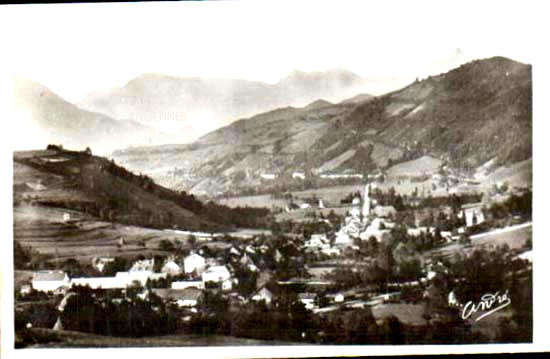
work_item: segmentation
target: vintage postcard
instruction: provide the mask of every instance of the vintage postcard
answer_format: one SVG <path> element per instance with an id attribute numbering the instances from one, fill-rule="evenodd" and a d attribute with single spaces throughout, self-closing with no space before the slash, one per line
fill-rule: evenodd
<path id="1" fill-rule="evenodd" d="M 544 197 L 543 186 L 533 186 L 534 153 L 543 159 L 545 150 L 534 151 L 534 123 L 544 115 L 534 108 L 544 65 L 534 43 L 538 23 L 527 18 L 538 10 L 512 6 L 512 2 L 435 2 L 208 2 L 32 5 L 6 7 L 13 44 L 9 84 L 11 126 L 7 143 L 9 179 L 3 184 L 9 206 L 2 273 L 2 350 L 8 358 L 33 356 L 41 349 L 54 349 L 60 355 L 93 355 L 95 349 L 123 348 L 137 354 L 164 351 L 211 357 L 275 357 L 531 351 L 544 349 L 545 308 L 533 304 L 544 299 L 544 231 L 533 205 Z"/>

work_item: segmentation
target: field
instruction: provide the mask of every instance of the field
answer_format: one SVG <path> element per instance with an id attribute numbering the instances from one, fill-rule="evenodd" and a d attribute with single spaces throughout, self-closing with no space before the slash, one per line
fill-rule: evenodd
<path id="1" fill-rule="evenodd" d="M 528 223 L 492 231 L 472 236 L 471 241 L 473 248 L 465 249 L 464 245 L 456 243 L 451 243 L 442 247 L 433 250 L 426 253 L 427 257 L 428 255 L 438 253 L 444 256 L 450 256 L 457 252 L 462 252 L 471 250 L 476 247 L 499 246 L 506 244 L 512 249 L 521 248 L 527 239 L 532 237 L 532 223 L 526 224 Z"/>
<path id="2" fill-rule="evenodd" d="M 206 336 L 182 334 L 178 334 L 154 337 L 136 338 L 128 338 L 110 337 L 70 331 L 55 331 L 50 329 L 34 328 L 25 331 L 19 335 L 20 340 L 24 338 L 25 342 L 27 348 L 102 348 L 109 347 L 113 348 L 122 347 L 175 347 L 198 346 L 249 346 L 272 345 L 298 345 L 298 343 L 262 340 L 258 340 L 217 335 Z"/>
<path id="3" fill-rule="evenodd" d="M 442 161 L 438 159 L 428 156 L 423 156 L 423 157 L 413 160 L 397 164 L 388 169 L 388 174 L 390 177 L 397 176 L 416 176 L 420 175 L 424 173 L 429 174 L 436 172 L 439 167 L 442 163 Z"/>
<path id="4" fill-rule="evenodd" d="M 533 168 L 532 159 L 528 159 L 514 164 L 508 167 L 500 167 L 481 181 L 487 186 L 492 186 L 495 184 L 508 182 L 509 186 L 528 187 L 532 185 L 532 172 Z"/>
<path id="5" fill-rule="evenodd" d="M 377 321 L 381 321 L 393 315 L 397 317 L 401 323 L 414 326 L 427 325 L 426 321 L 423 317 L 425 310 L 424 305 L 420 304 L 389 303 L 391 304 L 380 304 L 371 308 L 374 316 Z"/>
<path id="6" fill-rule="evenodd" d="M 387 191 L 394 187 L 396 193 L 403 195 L 409 195 L 416 190 L 419 194 L 430 195 L 434 197 L 448 196 L 449 194 L 445 188 L 438 186 L 435 180 L 430 179 L 420 182 L 414 182 L 409 179 L 398 179 L 395 177 L 389 177 L 382 183 L 376 183 L 376 187 L 383 191 Z M 343 185 L 312 189 L 300 191 L 293 191 L 292 194 L 295 198 L 300 199 L 310 198 L 313 196 L 323 199 L 324 203 L 327 208 L 340 205 L 340 200 L 349 194 L 357 192 L 363 193 L 365 188 L 365 184 L 357 184 L 355 185 Z M 244 206 L 272 208 L 273 206 L 283 208 L 288 205 L 287 201 L 282 199 L 274 199 L 268 194 L 263 195 L 231 197 L 218 200 L 219 203 L 231 207 Z M 479 186 L 467 186 L 469 190 L 482 192 L 484 189 Z M 438 187 L 434 190 L 433 185 Z"/>
<path id="7" fill-rule="evenodd" d="M 472 236 L 472 244 L 479 246 L 483 246 L 502 245 L 507 244 L 511 248 L 518 248 L 522 247 L 526 240 L 532 237 L 532 222 L 529 225 L 525 224 L 516 226 L 509 228 L 493 231 L 488 233 L 475 236 Z"/>

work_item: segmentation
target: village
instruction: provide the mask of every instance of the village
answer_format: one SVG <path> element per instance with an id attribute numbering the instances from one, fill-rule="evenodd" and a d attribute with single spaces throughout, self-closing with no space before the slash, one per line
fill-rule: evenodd
<path id="1" fill-rule="evenodd" d="M 138 257 L 131 261 L 113 256 L 98 256 L 83 265 L 92 267 L 97 276 L 72 275 L 62 270 L 52 269 L 35 272 L 31 281 L 20 286 L 16 295 L 16 303 L 56 298 L 54 329 L 75 329 L 65 309 L 70 300 L 91 290 L 94 297 L 104 308 L 106 299 L 116 306 L 137 301 L 150 304 L 149 310 L 159 313 L 168 311 L 176 323 L 173 327 L 205 333 L 204 325 L 210 319 L 222 327 L 230 313 L 275 313 L 286 307 L 289 312 L 305 310 L 313 324 L 285 340 L 313 342 L 348 342 L 353 339 L 338 339 L 317 321 L 324 320 L 333 323 L 339 312 L 370 312 L 376 325 L 383 327 L 396 320 L 403 326 L 421 327 L 458 318 L 457 312 L 469 298 L 470 288 L 463 285 L 466 273 L 455 269 L 473 261 L 478 250 L 501 251 L 506 260 L 518 263 L 518 272 L 524 274 L 531 269 L 531 241 L 482 241 L 496 233 L 521 233 L 530 226 L 530 209 L 521 206 L 526 190 L 507 190 L 506 194 L 495 193 L 501 204 L 495 204 L 486 196 L 459 197 L 454 193 L 435 211 L 406 211 L 399 196 L 386 194 L 378 189 L 376 182 L 368 182 L 361 193 L 351 193 L 341 199 L 347 208 L 342 215 L 322 213 L 331 209 L 322 198 L 304 201 L 299 206 L 292 202 L 282 213 L 303 212 L 307 220 L 300 222 L 282 221 L 271 229 L 271 233 L 238 238 L 216 233 L 177 231 L 189 237 L 190 247 L 182 253 L 166 242 L 163 250 L 174 252 L 164 256 Z M 31 320 L 21 324 L 29 328 L 36 324 Z M 260 335 L 244 331 L 240 335 Z M 223 246 L 209 244 L 224 241 Z M 391 203 L 397 201 L 399 211 Z"/>

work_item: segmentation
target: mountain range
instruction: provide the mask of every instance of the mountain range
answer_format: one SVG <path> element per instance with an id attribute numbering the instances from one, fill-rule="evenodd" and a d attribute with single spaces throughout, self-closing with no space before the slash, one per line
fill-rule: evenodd
<path id="1" fill-rule="evenodd" d="M 65 100 L 46 87 L 34 81 L 18 77 L 14 82 L 14 108 L 18 120 L 14 125 L 17 129 L 18 149 L 26 149 L 45 148 L 47 144 L 62 144 L 66 147 L 76 149 L 83 149 L 89 147 L 98 152 L 108 153 L 115 149 L 137 144 L 156 144 L 176 141 L 175 137 L 131 120 L 118 121 L 102 113 L 84 110 Z"/>
<path id="2" fill-rule="evenodd" d="M 357 173 L 366 174 L 390 168 L 397 163 L 429 155 L 453 167 L 469 173 L 481 168 L 491 171 L 530 159 L 532 155 L 532 83 L 531 66 L 501 57 L 493 57 L 464 64 L 448 72 L 418 80 L 403 88 L 378 97 L 361 96 L 335 103 L 316 101 L 304 107 L 284 107 L 236 121 L 203 136 L 192 144 L 134 148 L 114 152 L 113 157 L 129 168 L 147 173 L 164 185 L 198 194 L 213 195 L 253 188 L 265 183 L 266 175 L 287 176 L 295 172 L 314 173 Z"/>
<path id="3" fill-rule="evenodd" d="M 233 79 L 215 79 L 192 77 L 177 77 L 151 73 L 145 74 L 130 81 L 124 86 L 112 90 L 92 93 L 77 105 L 87 110 L 102 113 L 114 119 L 135 121 L 141 124 L 174 134 L 178 139 L 177 143 L 188 143 L 217 128 L 227 125 L 237 119 L 285 106 L 302 106 L 319 99 L 338 101 L 362 92 L 367 81 L 351 72 L 337 69 L 324 72 L 309 73 L 296 70 L 275 84 Z"/>

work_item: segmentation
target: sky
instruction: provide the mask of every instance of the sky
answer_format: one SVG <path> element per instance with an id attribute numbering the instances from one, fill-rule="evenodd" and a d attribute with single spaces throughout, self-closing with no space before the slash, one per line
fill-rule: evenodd
<path id="1" fill-rule="evenodd" d="M 505 1 L 461 2 L 450 6 L 448 2 L 425 1 L 343 2 L 310 2 L 223 1 L 217 2 L 168 3 L 76 4 L 12 6 L 6 19 L 15 35 L 12 39 L 13 73 L 41 83 L 68 100 L 77 103 L 90 92 L 122 86 L 133 78 L 149 71 L 170 75 L 244 79 L 274 83 L 295 69 L 309 72 L 342 68 L 372 80 L 372 93 L 380 94 L 404 85 L 414 79 L 444 72 L 466 61 L 500 55 L 522 62 L 531 63 L 534 47 L 525 39 L 526 34 L 535 30 L 536 22 L 527 22 L 520 29 L 514 26 L 518 17 L 533 13 L 526 7 L 518 8 Z"/>

